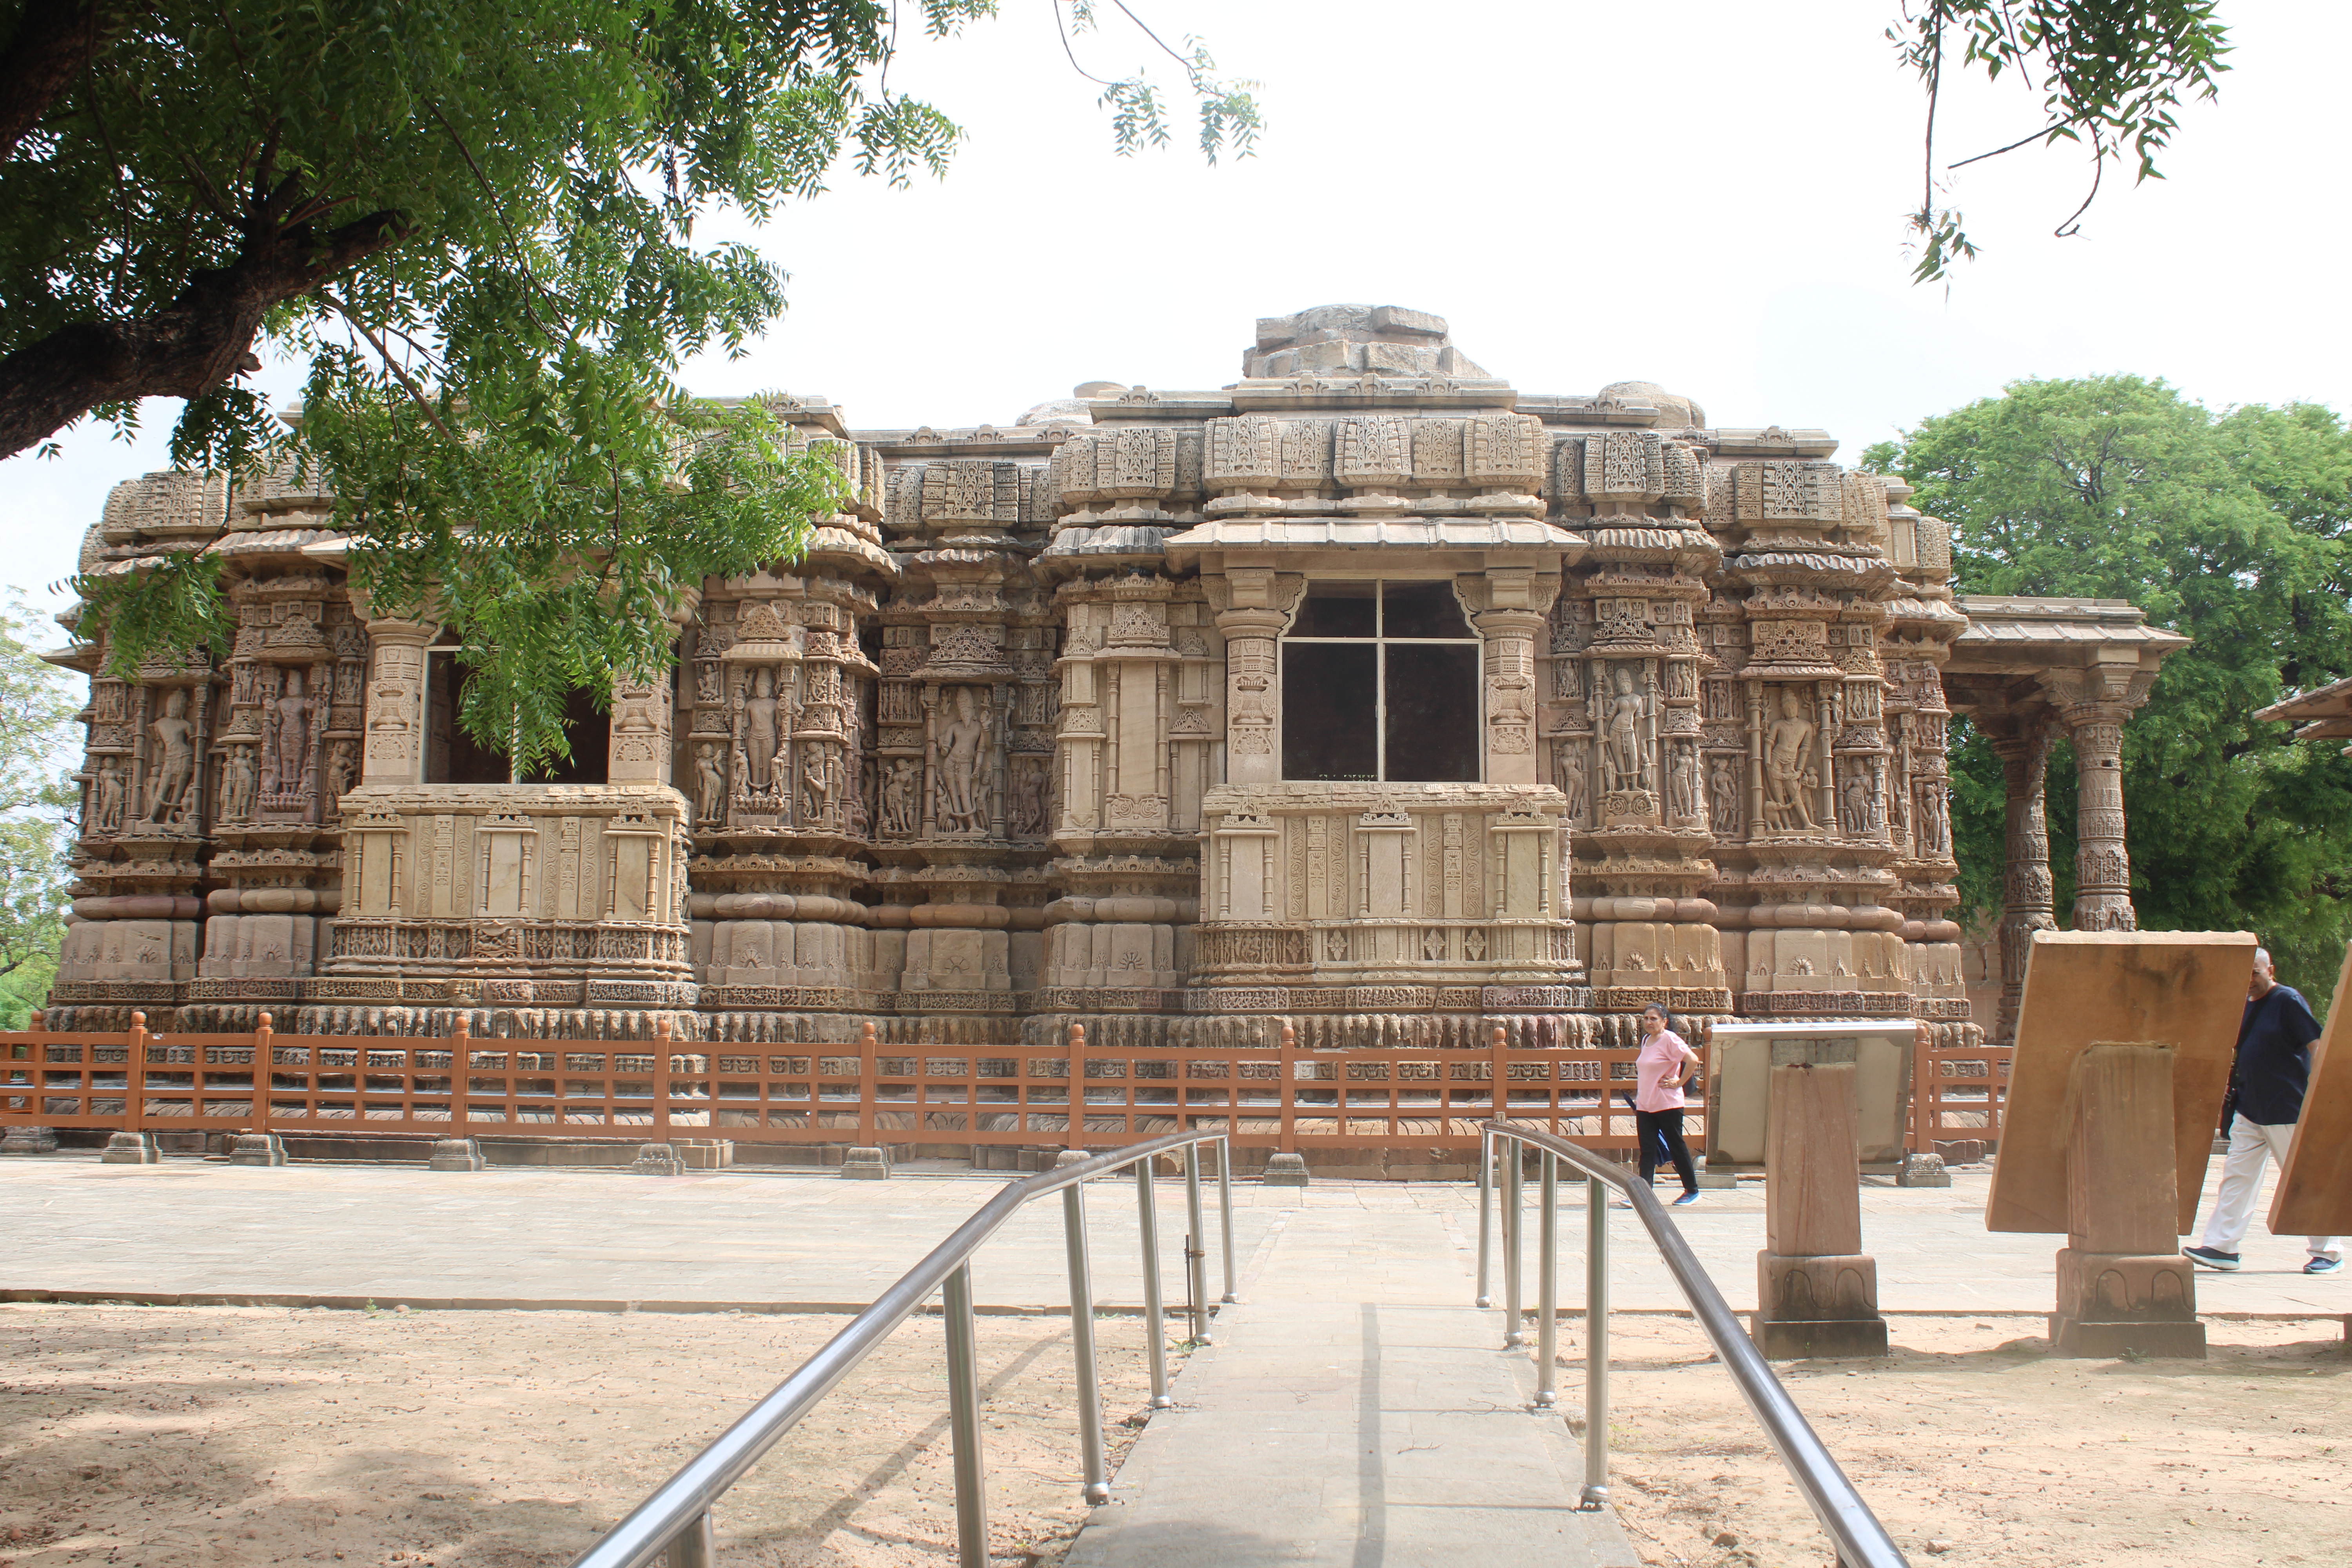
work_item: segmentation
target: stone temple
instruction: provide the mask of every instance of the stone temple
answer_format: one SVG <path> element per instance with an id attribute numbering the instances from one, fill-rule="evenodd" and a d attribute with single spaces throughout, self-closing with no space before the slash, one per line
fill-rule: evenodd
<path id="1" fill-rule="evenodd" d="M 1087 384 L 1002 428 L 858 430 L 823 398 L 778 398 L 776 412 L 849 477 L 856 503 L 819 525 L 802 561 L 707 584 L 678 626 L 674 678 L 576 700 L 574 763 L 557 781 L 523 784 L 456 727 L 457 637 L 436 624 L 378 616 L 346 576 L 327 497 L 283 483 L 229 493 L 217 477 L 163 473 L 120 486 L 85 543 L 84 570 L 115 574 L 198 548 L 222 558 L 238 625 L 231 654 L 108 677 L 90 641 L 52 657 L 91 676 L 75 918 L 46 1019 L 51 1028 L 248 1029 L 265 1009 L 295 1032 L 576 1037 L 840 1042 L 872 1020 L 885 1040 L 1044 1044 L 1076 1020 L 1113 1045 L 1240 1044 L 1295 1025 L 1303 1047 L 1472 1046 L 1500 1023 L 1518 1043 L 1624 1045 L 1647 1002 L 1696 1016 L 1923 1018 L 1953 1046 L 1980 1039 L 1964 985 L 1946 763 L 1952 712 L 1970 711 L 2012 755 L 2009 936 L 2054 925 L 2040 796 L 2048 738 L 2071 731 L 2084 775 L 2077 927 L 2132 924 L 2115 754 L 2122 723 L 2178 639 L 2112 603 L 1955 600 L 1947 526 L 1909 508 L 1901 483 L 1843 468 L 1819 429 L 1714 427 L 1693 400 L 1637 380 L 1581 395 L 1521 393 L 1464 356 L 1439 317 L 1394 307 L 1328 306 L 1260 321 L 1235 383 L 1211 392 Z"/>

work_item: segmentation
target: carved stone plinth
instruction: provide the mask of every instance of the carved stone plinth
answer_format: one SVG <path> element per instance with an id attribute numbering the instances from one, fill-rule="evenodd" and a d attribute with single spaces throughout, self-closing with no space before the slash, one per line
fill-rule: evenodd
<path id="1" fill-rule="evenodd" d="M 237 1133 L 232 1141 L 228 1163 L 233 1165 L 262 1167 L 284 1166 L 289 1162 L 281 1139 L 277 1133 Z"/>
<path id="2" fill-rule="evenodd" d="M 1759 1305 L 1750 1331 L 1761 1353 L 1770 1356 L 1879 1355 L 1886 1352 L 1886 1328 L 1876 1303 L 1876 1263 L 1861 1250 L 1858 1088 L 1853 1040 L 1774 1041 L 1767 1114 L 1767 1247 L 1759 1254 Z"/>
<path id="3" fill-rule="evenodd" d="M 434 1171 L 455 1171 L 472 1172 L 485 1170 L 485 1162 L 477 1141 L 469 1138 L 436 1139 L 427 1163 L 427 1169 Z"/>
<path id="4" fill-rule="evenodd" d="M 1876 1269 L 1874 1258 L 1863 1253 L 1839 1256 L 1780 1256 L 1767 1250 L 1758 1255 L 1759 1310 L 1752 1333 L 1759 1351 L 1769 1358 L 1875 1356 L 1888 1353 L 1887 1326 L 1876 1305 Z"/>
<path id="5" fill-rule="evenodd" d="M 1309 1185 L 1309 1173 L 1301 1154 L 1277 1152 L 1269 1156 L 1262 1174 L 1262 1184 L 1271 1186 L 1305 1187 Z"/>
<path id="6" fill-rule="evenodd" d="M 2178 1253 L 2147 1255 L 2088 1252 L 2068 1247 L 2056 1253 L 2057 1310 L 2051 1314 L 2049 1334 L 2055 1354 L 2088 1357 L 2116 1357 L 2128 1350 L 2141 1355 L 2203 1359 L 2207 1352 L 2206 1329 L 2196 1314 L 2193 1265 Z"/>
<path id="7" fill-rule="evenodd" d="M 48 1153 L 56 1152 L 58 1146 L 55 1130 L 46 1126 L 11 1126 L 0 1139 L 0 1155 Z"/>
<path id="8" fill-rule="evenodd" d="M 842 1178 L 862 1180 L 884 1180 L 891 1176 L 891 1167 L 887 1150 L 879 1147 L 852 1147 L 846 1151 L 839 1173 Z"/>
<path id="9" fill-rule="evenodd" d="M 152 1134 L 142 1132 L 118 1131 L 110 1135 L 107 1145 L 100 1156 L 100 1163 L 110 1163 L 149 1164 L 160 1163 L 160 1153 L 156 1147 Z"/>
<path id="10" fill-rule="evenodd" d="M 671 1144 L 666 1143 L 646 1143 L 642 1145 L 634 1162 L 628 1169 L 630 1173 L 642 1175 L 674 1176 L 685 1174 L 687 1167 Z"/>

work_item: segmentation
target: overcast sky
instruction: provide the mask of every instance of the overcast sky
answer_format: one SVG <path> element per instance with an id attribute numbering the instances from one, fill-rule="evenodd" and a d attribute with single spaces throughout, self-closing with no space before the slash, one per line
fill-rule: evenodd
<path id="1" fill-rule="evenodd" d="M 1911 286 L 1900 217 L 1919 198 L 1922 94 L 1882 35 L 1899 0 L 1646 4 L 1510 0 L 1446 6 L 1370 0 L 1133 0 L 1166 35 L 1199 34 L 1229 75 L 1258 79 L 1269 127 L 1256 158 L 1206 169 L 1187 142 L 1129 160 L 1112 156 L 1108 122 L 1062 54 L 1046 0 L 1003 0 L 1003 16 L 948 43 L 910 46 L 891 85 L 935 100 L 971 132 L 947 180 L 897 192 L 843 171 L 832 194 L 788 210 L 752 237 L 793 273 L 787 317 L 743 359 L 698 362 L 688 384 L 712 395 L 779 389 L 831 396 L 859 426 L 1011 423 L 1023 409 L 1096 378 L 1171 389 L 1233 381 L 1256 318 L 1332 301 L 1400 304 L 1444 315 L 1467 354 L 1527 392 L 1588 393 L 1613 380 L 1649 379 L 1696 398 L 1717 425 L 1822 426 L 1843 439 L 1841 457 L 2017 379 L 2127 371 L 2167 379 L 2209 405 L 2305 400 L 2352 407 L 2341 278 L 2348 220 L 2336 179 L 2341 62 L 2352 50 L 2352 8 L 2326 0 L 2223 0 L 2236 47 L 2217 102 L 2187 108 L 2162 181 L 2137 186 L 2114 167 L 2077 239 L 2051 237 L 2086 187 L 2081 156 L 2030 150 L 1959 173 L 1951 192 L 1985 253 L 1944 289 Z M 62 458 L 0 463 L 0 581 L 35 592 L 71 571 L 79 539 L 115 482 L 160 466 L 176 404 L 152 403 L 136 445 L 89 426 L 66 436 Z M 2038 94 L 1972 83 L 1948 97 L 1938 141 L 1956 158 L 2016 139 L 2038 123 Z M 1097 76 L 1154 68 L 1152 47 L 1106 5 L 1105 31 L 1074 43 Z M 290 390 L 295 374 L 274 366 L 266 384 Z"/>

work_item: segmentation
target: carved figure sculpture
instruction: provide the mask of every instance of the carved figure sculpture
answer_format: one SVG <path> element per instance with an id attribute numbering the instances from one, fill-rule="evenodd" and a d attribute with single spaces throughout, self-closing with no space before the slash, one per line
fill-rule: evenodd
<path id="1" fill-rule="evenodd" d="M 1691 752 L 1686 747 L 1675 747 L 1673 752 L 1669 768 L 1671 814 L 1676 817 L 1688 819 L 1698 816 L 1698 805 L 1696 767 Z"/>
<path id="2" fill-rule="evenodd" d="M 720 762 L 720 748 L 717 743 L 707 742 L 696 747 L 696 786 L 697 816 L 702 820 L 716 820 L 722 815 L 725 794 L 725 776 Z"/>
<path id="3" fill-rule="evenodd" d="M 1587 812 L 1589 787 L 1581 742 L 1572 739 L 1560 742 L 1558 757 L 1559 786 L 1567 798 L 1566 816 L 1572 822 L 1581 823 Z"/>
<path id="4" fill-rule="evenodd" d="M 1740 791 L 1730 757 L 1717 754 L 1712 763 L 1708 785 L 1711 816 L 1717 831 L 1727 836 L 1738 834 L 1741 818 Z"/>
<path id="5" fill-rule="evenodd" d="M 751 696 L 746 700 L 742 712 L 743 736 L 748 787 L 754 795 L 765 795 L 771 788 L 774 761 L 783 751 L 784 742 L 780 738 L 777 719 L 778 707 L 772 671 L 763 666 L 754 671 Z"/>
<path id="6" fill-rule="evenodd" d="M 312 701 L 305 695 L 302 670 L 299 667 L 287 668 L 283 692 L 273 706 L 276 733 L 278 788 L 289 795 L 301 789 L 308 771 Z"/>
<path id="7" fill-rule="evenodd" d="M 1037 836 L 1045 833 L 1047 815 L 1045 769 L 1042 761 L 1025 760 L 1017 781 L 1010 831 L 1020 836 Z"/>
<path id="8" fill-rule="evenodd" d="M 1639 791 L 1647 788 L 1648 764 L 1642 726 L 1647 715 L 1647 702 L 1634 688 L 1632 670 L 1621 666 L 1614 673 L 1614 693 L 1609 700 L 1606 752 L 1610 771 L 1609 788 L 1617 791 Z"/>
<path id="9" fill-rule="evenodd" d="M 338 801 L 352 785 L 356 770 L 355 747 L 351 741 L 337 741 L 332 743 L 328 763 L 327 784 L 327 798 L 330 802 Z"/>
<path id="10" fill-rule="evenodd" d="M 108 757 L 100 764 L 93 784 L 93 805 L 94 831 L 103 834 L 118 832 L 121 826 L 123 808 L 122 775 L 118 762 Z"/>
<path id="11" fill-rule="evenodd" d="M 1765 776 L 1765 826 L 1771 828 L 1810 830 L 1817 826 L 1807 795 L 1807 782 L 1814 777 L 1808 766 L 1816 727 L 1801 714 L 1797 691 L 1784 687 L 1780 692 L 1780 716 L 1768 727 Z"/>
<path id="12" fill-rule="evenodd" d="M 835 762 L 829 748 L 818 744 L 810 748 L 803 768 L 804 826 L 824 827 L 832 826 L 834 801 L 838 783 Z"/>
<path id="13" fill-rule="evenodd" d="M 257 778 L 252 748 L 239 745 L 229 752 L 226 771 L 222 817 L 224 821 L 249 821 L 255 809 Z"/>
<path id="14" fill-rule="evenodd" d="M 1870 788 L 1861 771 L 1857 769 L 1848 772 L 1841 796 L 1841 826 L 1850 837 L 1865 837 L 1871 830 L 1872 799 Z"/>
<path id="15" fill-rule="evenodd" d="M 945 831 L 959 832 L 982 831 L 986 826 L 980 765 L 986 730 L 975 717 L 971 688 L 956 688 L 955 716 L 940 732 L 939 809 L 940 826 Z"/>
<path id="16" fill-rule="evenodd" d="M 883 788 L 881 824 L 883 834 L 891 837 L 911 837 L 916 830 L 915 815 L 917 785 L 917 770 L 913 761 L 901 757 L 892 764 Z"/>
<path id="17" fill-rule="evenodd" d="M 174 687 L 167 697 L 164 715 L 150 726 L 160 753 L 151 783 L 145 819 L 156 823 L 168 823 L 179 813 L 194 774 L 193 725 L 185 718 L 188 702 L 185 689 Z"/>

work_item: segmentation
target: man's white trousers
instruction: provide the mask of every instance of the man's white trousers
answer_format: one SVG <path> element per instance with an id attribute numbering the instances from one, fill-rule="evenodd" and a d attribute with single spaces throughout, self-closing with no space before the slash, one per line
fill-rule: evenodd
<path id="1" fill-rule="evenodd" d="M 2266 1159 L 2277 1161 L 2283 1169 L 2294 1130 L 2294 1124 L 2256 1124 L 2242 1113 L 2234 1115 L 2217 1199 L 2205 1230 L 2202 1245 L 2225 1253 L 2237 1254 L 2252 1221 Z M 2312 1255 L 2341 1258 L 2341 1249 L 2336 1237 L 2308 1237 L 2307 1247 Z"/>

